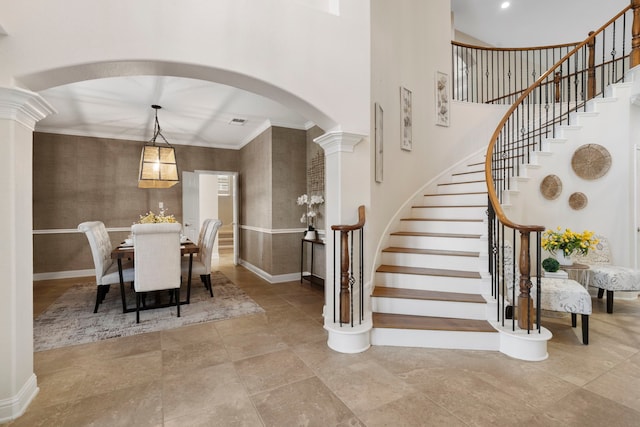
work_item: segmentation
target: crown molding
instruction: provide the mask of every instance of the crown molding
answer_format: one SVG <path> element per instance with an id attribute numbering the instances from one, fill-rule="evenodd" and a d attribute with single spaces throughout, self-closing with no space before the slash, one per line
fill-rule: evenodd
<path id="1" fill-rule="evenodd" d="M 33 132 L 37 122 L 56 112 L 55 110 L 46 100 L 36 93 L 17 88 L 0 87 L 0 119 L 11 120 L 15 121 L 27 127 Z"/>

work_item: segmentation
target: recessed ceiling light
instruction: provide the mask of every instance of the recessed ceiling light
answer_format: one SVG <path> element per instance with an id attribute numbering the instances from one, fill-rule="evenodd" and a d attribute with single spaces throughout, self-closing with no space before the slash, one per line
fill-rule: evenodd
<path id="1" fill-rule="evenodd" d="M 510 6 L 510 2 L 506 1 L 501 4 L 501 8 L 504 9 L 508 8 Z"/>

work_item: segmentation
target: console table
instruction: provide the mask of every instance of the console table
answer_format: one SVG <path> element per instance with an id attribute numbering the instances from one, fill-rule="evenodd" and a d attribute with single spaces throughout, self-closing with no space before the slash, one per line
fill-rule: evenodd
<path id="1" fill-rule="evenodd" d="M 324 241 L 316 239 L 312 240 L 304 239 L 304 237 L 301 241 L 301 272 L 300 283 L 303 283 L 303 280 L 309 281 L 312 285 L 313 284 L 324 287 L 324 279 L 314 274 L 314 249 L 317 244 L 323 246 L 325 245 Z M 304 274 L 305 256 L 304 258 L 305 250 L 305 245 L 311 245 L 310 261 L 310 265 L 309 274 Z"/>

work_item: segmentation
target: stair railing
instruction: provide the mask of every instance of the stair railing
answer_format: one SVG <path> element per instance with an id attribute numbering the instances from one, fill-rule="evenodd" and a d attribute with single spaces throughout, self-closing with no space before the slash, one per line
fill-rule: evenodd
<path id="1" fill-rule="evenodd" d="M 357 314 L 359 325 L 364 319 L 364 279 L 363 275 L 364 269 L 363 260 L 364 252 L 363 228 L 365 224 L 365 207 L 361 205 L 358 209 L 359 222 L 352 225 L 335 225 L 331 226 L 334 241 L 333 264 L 334 280 L 332 285 L 333 289 L 333 321 L 341 326 L 348 323 L 353 327 L 355 314 Z M 336 276 L 337 272 L 336 265 L 337 258 L 336 249 L 337 245 L 336 235 L 339 231 L 340 235 L 339 249 L 340 273 L 338 281 Z M 354 275 L 354 271 L 357 267 L 358 279 Z M 358 246 L 353 245 L 357 240 Z M 358 302 L 354 306 L 354 300 Z M 338 319 L 336 313 L 340 314 Z"/>
<path id="2" fill-rule="evenodd" d="M 529 162 L 534 151 L 542 150 L 543 140 L 554 137 L 557 125 L 570 124 L 573 118 L 569 113 L 586 110 L 586 101 L 602 94 L 607 85 L 624 80 L 625 72 L 640 63 L 640 0 L 631 0 L 631 4 L 582 42 L 578 44 L 546 71 L 530 86 L 522 92 L 500 122 L 491 138 L 486 154 L 485 171 L 489 202 L 489 270 L 492 276 L 494 296 L 498 299 L 498 320 L 505 321 L 506 274 L 519 284 L 519 294 L 517 298 L 517 316 L 519 328 L 532 331 L 534 319 L 540 333 L 540 313 L 533 310 L 531 272 L 533 265 L 536 279 L 536 296 L 540 307 L 541 233 L 545 230 L 543 226 L 518 224 L 509 219 L 502 209 L 503 195 L 511 186 L 513 178 L 518 176 L 522 165 Z M 514 266 L 513 272 L 504 271 L 505 257 L 504 248 L 508 239 L 512 242 L 514 258 L 518 253 L 519 278 Z M 625 33 L 629 22 L 633 18 L 630 37 Z M 535 262 L 531 263 L 531 247 L 533 243 L 535 250 Z M 514 284 L 513 303 L 516 300 Z M 516 233 L 521 236 L 516 242 Z M 536 236 L 532 242 L 531 233 Z"/>

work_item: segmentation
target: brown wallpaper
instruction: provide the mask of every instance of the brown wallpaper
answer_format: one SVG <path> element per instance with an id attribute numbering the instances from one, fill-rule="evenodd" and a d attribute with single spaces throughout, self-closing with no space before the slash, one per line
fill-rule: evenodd
<path id="1" fill-rule="evenodd" d="M 158 202 L 163 201 L 165 207 L 181 222 L 182 210 L 182 193 L 180 183 L 169 189 L 138 189 L 137 184 L 137 173 L 142 142 L 44 133 L 34 133 L 33 175 L 33 230 L 60 229 L 76 229 L 80 222 L 91 220 L 102 220 L 107 227 L 128 227 L 148 210 L 158 211 Z M 34 239 L 34 273 L 40 273 L 94 268 L 86 239 L 82 234 L 53 234 L 43 235 L 35 234 Z M 177 161 L 180 171 L 208 170 L 235 171 L 239 170 L 239 151 L 232 150 L 186 146 L 176 146 Z M 114 243 L 123 238 L 116 233 L 110 233 Z"/>
<path id="2" fill-rule="evenodd" d="M 107 227 L 128 227 L 148 210 L 158 211 L 158 204 L 161 200 L 169 212 L 182 222 L 182 188 L 180 184 L 168 189 L 138 189 L 137 175 L 142 142 L 44 133 L 35 133 L 33 167 L 33 230 L 76 229 L 80 222 L 91 220 L 102 220 Z M 239 171 L 240 201 L 240 224 L 267 229 L 303 228 L 299 220 L 304 208 L 296 205 L 296 198 L 307 191 L 306 171 L 310 149 L 316 150 L 317 145 L 309 140 L 309 132 L 315 136 L 323 133 L 317 128 L 307 131 L 273 127 L 264 132 L 240 150 L 230 150 L 177 145 L 176 150 L 179 171 L 209 170 L 224 171 Z M 241 230 L 240 242 L 241 258 L 270 274 L 277 275 L 298 272 L 300 268 L 300 240 L 303 234 L 274 234 Z M 34 274 L 94 268 L 85 235 L 72 233 L 34 234 Z M 114 245 L 125 237 L 128 232 L 114 232 L 110 234 Z"/>

